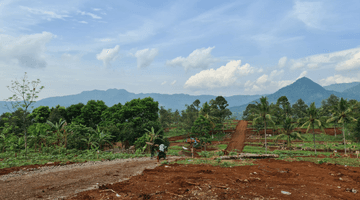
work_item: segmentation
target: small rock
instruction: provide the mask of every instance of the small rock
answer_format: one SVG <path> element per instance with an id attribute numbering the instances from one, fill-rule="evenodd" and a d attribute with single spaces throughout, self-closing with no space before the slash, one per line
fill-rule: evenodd
<path id="1" fill-rule="evenodd" d="M 338 179 L 342 181 L 343 180 L 341 177 Z"/>
<path id="2" fill-rule="evenodd" d="M 358 191 L 359 190 L 357 190 L 353 188 L 352 187 L 351 192 L 352 192 L 356 194 Z"/>
<path id="3" fill-rule="evenodd" d="M 291 193 L 286 191 L 281 191 L 282 194 L 291 195 Z"/>

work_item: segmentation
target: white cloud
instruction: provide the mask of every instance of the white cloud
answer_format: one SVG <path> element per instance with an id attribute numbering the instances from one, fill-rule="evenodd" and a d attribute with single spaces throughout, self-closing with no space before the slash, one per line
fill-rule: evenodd
<path id="1" fill-rule="evenodd" d="M 171 66 L 182 66 L 185 70 L 186 71 L 190 69 L 206 69 L 212 64 L 218 61 L 219 60 L 215 58 L 211 55 L 211 51 L 216 47 L 210 47 L 206 49 L 205 48 L 199 49 L 194 50 L 187 58 L 182 57 L 178 57 L 170 61 L 166 61 L 166 65 Z"/>
<path id="2" fill-rule="evenodd" d="M 176 80 L 175 80 L 170 84 L 173 85 L 176 83 Z"/>
<path id="3" fill-rule="evenodd" d="M 297 80 L 307 75 L 307 71 L 303 71 L 296 80 Z"/>
<path id="4" fill-rule="evenodd" d="M 84 21 L 79 21 L 79 23 L 88 24 L 88 22 Z"/>
<path id="5" fill-rule="evenodd" d="M 245 76 L 249 74 L 254 73 L 254 68 L 247 64 L 240 66 L 241 60 L 233 61 L 228 62 L 226 65 L 214 70 L 215 69 L 204 70 L 190 77 L 186 82 L 184 87 L 187 88 L 212 88 L 210 89 L 217 88 L 226 87 L 234 84 L 238 77 Z"/>
<path id="6" fill-rule="evenodd" d="M 143 68 L 147 67 L 152 63 L 154 59 L 158 54 L 158 50 L 156 49 L 150 49 L 152 50 L 146 49 L 142 49 L 144 50 L 140 50 L 135 53 L 135 57 L 137 57 L 137 67 L 139 68 Z"/>
<path id="7" fill-rule="evenodd" d="M 45 52 L 46 48 L 45 46 L 53 37 L 55 38 L 57 36 L 47 32 L 43 32 L 40 34 L 36 34 L 21 36 L 16 38 L 11 36 L 7 35 L 0 34 L 0 43 L 3 45 L 0 45 L 0 59 L 5 62 L 9 64 L 10 63 L 14 64 L 18 66 L 32 68 L 44 68 L 48 65 L 45 59 Z"/>
<path id="8" fill-rule="evenodd" d="M 100 11 L 102 9 L 98 8 L 93 8 L 94 11 Z"/>
<path id="9" fill-rule="evenodd" d="M 354 49 L 350 49 L 336 52 L 321 54 L 314 55 L 302 58 L 296 60 L 292 59 L 289 62 L 292 70 L 300 69 L 306 67 L 309 69 L 318 69 L 326 67 L 328 69 L 330 68 L 334 68 L 338 71 L 355 69 L 360 68 L 360 48 L 352 48 Z"/>
<path id="10" fill-rule="evenodd" d="M 117 59 L 119 50 L 119 45 L 117 45 L 112 49 L 103 49 L 101 53 L 96 55 L 96 57 L 98 60 L 102 60 L 105 66 L 108 66 L 110 63 L 110 61 L 113 61 Z"/>
<path id="11" fill-rule="evenodd" d="M 259 73 L 262 73 L 263 71 L 263 69 L 261 68 L 260 69 L 259 68 L 257 72 Z"/>
<path id="12" fill-rule="evenodd" d="M 292 63 L 291 69 L 299 69 L 305 66 L 305 64 L 301 62 L 296 62 L 296 61 L 292 59 L 290 60 Z"/>
<path id="13" fill-rule="evenodd" d="M 337 65 L 335 69 L 340 71 L 341 70 L 349 70 L 353 69 L 360 68 L 360 51 L 356 52 L 355 51 L 349 59 L 342 62 Z"/>
<path id="14" fill-rule="evenodd" d="M 278 64 L 279 67 L 282 68 L 285 66 L 287 59 L 287 57 L 285 56 L 281 58 L 280 57 Z"/>
<path id="15" fill-rule="evenodd" d="M 325 11 L 324 6 L 322 2 L 304 2 L 296 1 L 293 7 L 293 11 L 292 13 L 294 17 L 301 21 L 307 26 L 313 28 L 321 28 L 321 23 L 323 19 L 327 17 L 327 15 Z"/>
<path id="16" fill-rule="evenodd" d="M 257 79 L 256 82 L 257 84 L 261 84 L 261 85 L 267 82 L 268 80 L 268 75 L 263 75 Z"/>
<path id="17" fill-rule="evenodd" d="M 78 13 L 80 13 L 82 15 L 86 15 L 90 16 L 94 19 L 103 19 L 101 17 L 96 15 L 92 13 L 82 11 L 78 11 Z"/>
<path id="18" fill-rule="evenodd" d="M 160 84 L 163 85 L 167 83 L 167 81 L 164 81 L 164 82 Z"/>
<path id="19" fill-rule="evenodd" d="M 293 83 L 294 83 L 294 81 L 288 80 L 284 80 L 280 81 L 276 81 L 278 82 L 272 81 L 272 85 L 273 84 L 277 85 L 278 90 L 279 89 L 289 85 Z"/>
<path id="20" fill-rule="evenodd" d="M 276 70 L 273 70 L 270 74 L 271 79 L 275 78 L 279 79 L 282 75 L 283 73 L 284 75 L 284 70 L 279 70 L 281 71 Z"/>
<path id="21" fill-rule="evenodd" d="M 49 11 L 40 9 L 36 9 L 23 6 L 20 6 L 20 8 L 26 10 L 31 13 L 34 14 L 39 15 L 43 15 L 49 22 L 52 19 L 63 19 L 63 21 L 65 17 L 69 17 L 68 15 L 64 15 L 58 14 L 52 11 Z"/>
<path id="22" fill-rule="evenodd" d="M 356 78 L 356 77 L 351 78 L 349 77 L 345 77 L 341 75 L 333 75 L 335 76 L 330 76 L 324 79 L 322 79 L 319 81 L 322 86 L 325 86 L 333 84 L 346 83 L 356 82 L 360 82 L 360 77 Z"/>

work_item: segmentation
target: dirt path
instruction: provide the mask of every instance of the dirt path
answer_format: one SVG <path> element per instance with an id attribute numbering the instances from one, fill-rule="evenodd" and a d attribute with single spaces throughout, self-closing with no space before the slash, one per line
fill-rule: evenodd
<path id="1" fill-rule="evenodd" d="M 237 126 L 235 132 L 232 137 L 231 140 L 226 149 L 226 151 L 230 152 L 235 149 L 239 150 L 239 152 L 243 152 L 242 151 L 244 147 L 245 137 L 247 135 L 245 135 L 247 127 L 247 122 L 248 121 L 242 120 L 240 121 L 239 121 Z"/>
<path id="2" fill-rule="evenodd" d="M 111 161 L 99 162 L 90 162 L 79 164 L 75 164 L 56 167 L 45 170 L 39 170 L 35 172 L 22 173 L 22 175 L 10 174 L 0 176 L 0 199 L 12 200 L 35 199 L 63 199 L 72 194 L 91 189 L 98 188 L 99 185 L 108 184 L 120 181 L 141 173 L 145 168 L 150 169 L 155 168 L 158 164 L 156 160 L 148 157 L 143 158 L 129 159 L 120 159 Z M 168 162 L 172 161 L 181 157 L 168 156 Z"/>
<path id="3" fill-rule="evenodd" d="M 216 167 L 208 165 L 181 165 L 175 164 L 159 166 L 154 169 L 144 170 L 143 175 L 131 177 L 129 180 L 111 185 L 105 185 L 100 188 L 80 193 L 70 199 L 72 200 L 99 199 L 200 199 L 290 199 L 317 199 L 321 200 L 340 199 L 360 199 L 359 188 L 360 190 L 360 168 L 356 167 L 346 167 L 338 165 L 328 164 L 317 164 L 309 162 L 289 162 L 280 160 L 268 159 L 254 161 L 254 166 L 244 166 L 228 168 Z"/>

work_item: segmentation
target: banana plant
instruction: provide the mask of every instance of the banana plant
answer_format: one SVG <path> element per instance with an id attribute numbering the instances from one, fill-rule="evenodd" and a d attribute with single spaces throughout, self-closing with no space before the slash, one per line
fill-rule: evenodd
<path id="1" fill-rule="evenodd" d="M 87 137 L 80 139 L 83 141 L 87 144 L 88 148 L 89 151 L 90 147 L 91 145 L 92 147 L 98 145 L 98 143 L 96 141 L 95 135 L 93 134 L 87 133 Z"/>
<path id="2" fill-rule="evenodd" d="M 59 146 L 61 145 L 60 142 L 65 132 L 64 126 L 68 125 L 67 124 L 65 120 L 61 120 L 63 119 L 61 118 L 60 117 L 59 124 L 58 123 L 54 124 L 50 121 L 48 119 L 46 123 L 48 124 L 55 129 L 57 130 L 53 131 L 53 134 L 54 132 L 57 136 L 57 145 Z"/>
<path id="3" fill-rule="evenodd" d="M 97 127 L 97 131 L 93 131 L 96 133 L 94 134 L 95 140 L 98 144 L 100 149 L 102 149 L 102 146 L 107 143 L 111 145 L 113 148 L 113 144 L 109 141 L 115 136 L 113 136 L 107 133 L 103 133 L 105 132 L 103 131 L 100 132 L 100 129 L 98 125 Z"/>
<path id="4" fill-rule="evenodd" d="M 146 143 L 144 147 L 143 148 L 143 153 L 146 150 L 149 145 L 152 146 L 154 145 L 155 139 L 159 138 L 160 135 L 159 134 L 162 130 L 162 128 L 160 129 L 155 133 L 154 129 L 155 128 L 151 127 L 151 131 L 150 131 L 147 129 L 143 129 L 148 132 L 146 132 L 145 140 L 146 138 Z"/>

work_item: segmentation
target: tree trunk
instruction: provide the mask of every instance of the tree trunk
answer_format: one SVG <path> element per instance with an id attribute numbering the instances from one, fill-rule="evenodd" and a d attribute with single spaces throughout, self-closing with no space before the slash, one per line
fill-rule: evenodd
<path id="1" fill-rule="evenodd" d="M 335 138 L 336 136 L 336 125 L 334 124 Z"/>
<path id="2" fill-rule="evenodd" d="M 316 148 L 315 139 L 315 135 L 314 128 L 312 129 L 313 133 L 313 137 L 314 143 L 315 155 L 316 153 Z"/>
<path id="3" fill-rule="evenodd" d="M 345 126 L 343 122 L 343 134 L 344 142 L 344 146 L 345 156 L 346 154 L 346 147 L 345 134 Z"/>
<path id="4" fill-rule="evenodd" d="M 265 121 L 265 145 L 266 153 L 267 155 L 267 142 L 266 129 L 266 121 L 265 120 L 267 119 L 263 120 Z"/>

